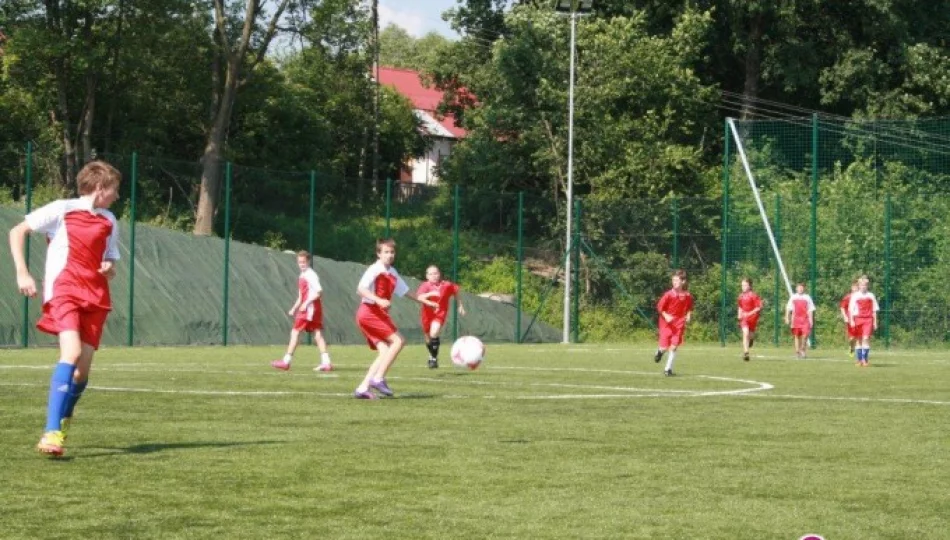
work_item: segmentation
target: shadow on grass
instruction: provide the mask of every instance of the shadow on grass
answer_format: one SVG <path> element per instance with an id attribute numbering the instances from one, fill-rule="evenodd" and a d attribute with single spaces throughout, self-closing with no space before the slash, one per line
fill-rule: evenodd
<path id="1" fill-rule="evenodd" d="M 75 458 L 89 458 L 113 456 L 130 454 L 135 455 L 141 455 L 172 450 L 183 450 L 207 448 L 223 448 L 260 445 L 280 444 L 285 441 L 224 442 L 209 442 L 158 443 L 145 443 L 122 447 L 88 447 L 94 450 L 104 450 L 100 452 L 62 458 L 59 460 L 67 460 Z"/>

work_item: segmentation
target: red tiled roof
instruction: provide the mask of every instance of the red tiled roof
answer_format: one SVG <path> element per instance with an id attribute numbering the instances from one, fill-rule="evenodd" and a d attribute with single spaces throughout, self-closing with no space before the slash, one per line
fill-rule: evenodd
<path id="1" fill-rule="evenodd" d="M 454 115 L 450 113 L 443 115 L 438 115 L 437 110 L 443 97 L 443 92 L 435 88 L 425 86 L 422 81 L 420 75 L 417 71 L 397 68 L 379 66 L 379 83 L 392 87 L 398 92 L 410 100 L 414 108 L 427 112 L 437 120 L 440 124 L 457 138 L 466 137 L 467 131 L 457 125 Z"/>

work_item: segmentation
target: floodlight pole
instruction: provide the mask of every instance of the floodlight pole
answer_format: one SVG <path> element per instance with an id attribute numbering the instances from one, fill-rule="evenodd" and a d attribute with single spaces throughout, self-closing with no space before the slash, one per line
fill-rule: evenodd
<path id="1" fill-rule="evenodd" d="M 566 253 L 564 271 L 565 278 L 563 324 L 562 343 L 570 343 L 571 317 L 571 270 L 572 228 L 573 198 L 573 139 L 574 117 L 574 90 L 575 68 L 576 30 L 577 13 L 572 4 L 572 9 L 570 13 L 570 59 L 568 121 L 568 153 L 567 176 L 566 209 Z"/>

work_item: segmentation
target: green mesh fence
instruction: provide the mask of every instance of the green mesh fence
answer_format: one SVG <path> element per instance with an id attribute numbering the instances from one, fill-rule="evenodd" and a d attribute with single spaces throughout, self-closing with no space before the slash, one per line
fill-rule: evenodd
<path id="1" fill-rule="evenodd" d="M 462 284 L 468 316 L 452 321 L 451 337 L 471 333 L 489 341 L 534 342 L 558 340 L 559 334 L 549 323 L 559 315 L 545 309 L 545 299 L 559 288 L 557 244 L 548 246 L 542 240 L 548 227 L 557 227 L 545 202 L 518 194 L 485 193 L 448 186 L 421 186 L 392 181 L 373 181 L 310 171 L 280 171 L 220 162 L 217 172 L 217 207 L 210 236 L 192 236 L 201 188 L 202 164 L 129 154 L 97 156 L 115 165 L 124 174 L 119 199 L 111 208 L 120 221 L 122 262 L 112 286 L 114 310 L 103 342 L 108 345 L 283 343 L 289 328 L 284 312 L 294 300 L 297 272 L 292 253 L 305 248 L 313 253 L 327 293 L 325 334 L 335 343 L 361 343 L 352 320 L 356 305 L 355 285 L 366 266 L 375 260 L 375 240 L 392 236 L 397 242 L 397 267 L 413 288 L 423 279 L 427 265 L 440 265 L 445 276 Z M 74 186 L 64 185 L 66 167 L 61 155 L 39 152 L 28 146 L 19 167 L 21 182 L 11 193 L 14 203 L 0 210 L 0 221 L 9 229 L 25 212 L 57 198 L 74 196 Z M 32 328 L 41 302 L 11 296 L 0 304 L 0 345 L 51 345 L 54 341 Z M 392 314 L 410 341 L 421 341 L 417 304 L 408 301 L 395 303 Z M 33 237 L 29 261 L 34 276 L 41 279 L 45 248 Z"/>
<path id="2" fill-rule="evenodd" d="M 950 207 L 950 120 L 854 122 L 817 117 L 771 121 L 738 122 L 736 126 L 792 283 L 805 283 L 818 308 L 813 343 L 845 347 L 844 326 L 837 305 L 855 278 L 867 274 L 881 306 L 877 339 L 887 345 L 939 343 L 948 340 L 947 295 L 940 283 L 950 252 L 946 215 Z M 720 316 L 724 322 L 733 316 L 740 275 L 755 277 L 758 291 L 767 302 L 760 334 L 779 344 L 789 339 L 779 317 L 787 298 L 749 182 L 732 145 L 724 170 L 723 299 Z M 723 324 L 721 340 L 735 339 L 736 325 Z"/>

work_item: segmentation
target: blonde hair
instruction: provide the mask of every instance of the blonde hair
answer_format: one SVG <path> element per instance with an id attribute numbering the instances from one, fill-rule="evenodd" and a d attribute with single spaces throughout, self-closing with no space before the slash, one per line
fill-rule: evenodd
<path id="1" fill-rule="evenodd" d="M 304 258 L 310 259 L 311 255 L 309 251 L 305 250 L 302 250 L 297 252 L 296 256 L 299 258 L 303 257 Z"/>
<path id="2" fill-rule="evenodd" d="M 104 189 L 113 188 L 118 189 L 121 179 L 121 173 L 114 167 L 105 161 L 97 160 L 88 163 L 82 168 L 77 176 L 77 190 L 80 195 L 88 195 L 94 192 L 98 188 Z"/>

